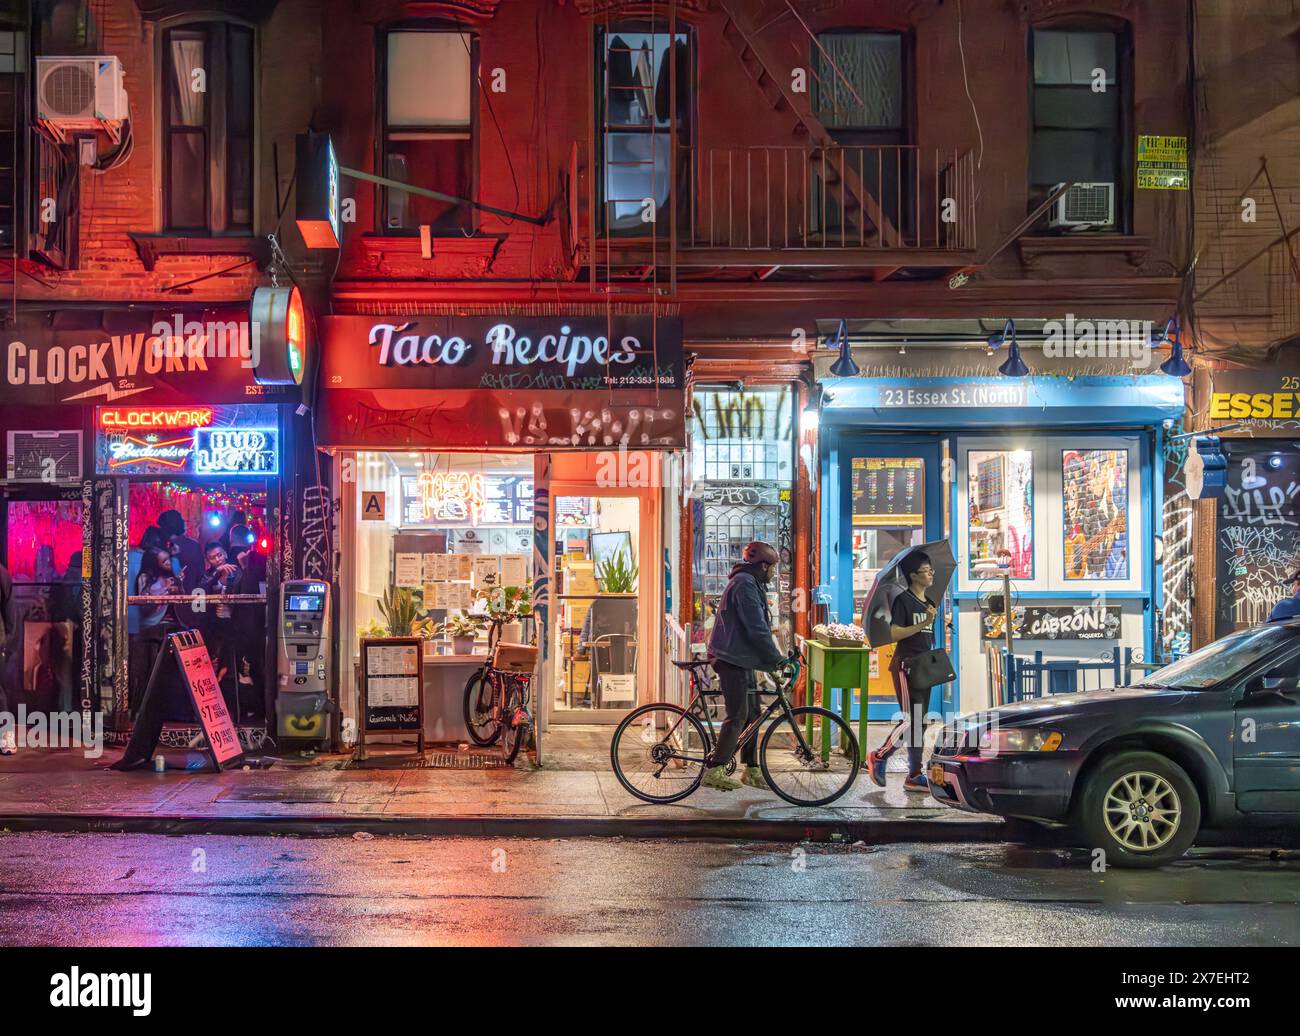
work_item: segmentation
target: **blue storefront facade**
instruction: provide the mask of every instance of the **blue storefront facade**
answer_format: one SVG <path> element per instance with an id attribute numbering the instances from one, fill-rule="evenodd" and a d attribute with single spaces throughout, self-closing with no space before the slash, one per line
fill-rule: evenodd
<path id="1" fill-rule="evenodd" d="M 1151 660 L 1163 639 L 1163 576 L 1164 446 L 1184 414 L 1184 382 L 1159 373 L 1088 374 L 1065 371 L 1016 377 L 942 374 L 920 368 L 915 376 L 831 376 L 820 362 L 820 589 L 827 619 L 861 623 L 864 597 L 877 570 L 904 546 L 948 540 L 958 565 L 936 625 L 954 662 L 957 680 L 932 692 L 931 709 L 946 715 L 984 708 L 1006 699 L 1003 573 L 1010 570 L 1013 655 L 1044 661 Z M 873 656 L 868 717 L 887 720 L 896 709 L 888 674 L 889 647 Z"/>

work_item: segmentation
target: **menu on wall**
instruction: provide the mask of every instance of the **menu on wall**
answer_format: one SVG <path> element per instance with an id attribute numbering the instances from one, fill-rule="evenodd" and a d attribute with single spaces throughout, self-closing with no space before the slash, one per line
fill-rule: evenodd
<path id="1" fill-rule="evenodd" d="M 851 469 L 852 521 L 854 526 L 921 526 L 924 520 L 924 462 L 922 458 L 890 458 L 854 457 Z"/>
<path id="2" fill-rule="evenodd" d="M 422 584 L 421 555 L 417 553 L 397 553 L 395 564 L 395 582 L 398 587 L 419 588 Z"/>

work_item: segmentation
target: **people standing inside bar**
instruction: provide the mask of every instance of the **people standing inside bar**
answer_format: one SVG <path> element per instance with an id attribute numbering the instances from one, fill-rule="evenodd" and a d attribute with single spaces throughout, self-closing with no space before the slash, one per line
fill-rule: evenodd
<path id="1" fill-rule="evenodd" d="M 139 706 L 155 661 L 165 642 L 166 636 L 180 625 L 173 604 L 148 604 L 137 606 L 136 630 L 130 641 L 130 672 L 129 707 L 133 716 Z M 161 530 L 151 527 L 142 535 L 139 566 L 132 588 L 132 594 L 155 596 L 179 593 L 179 582 L 172 565 L 172 554 Z"/>
<path id="2" fill-rule="evenodd" d="M 238 552 L 232 545 L 232 534 L 237 527 L 247 527 L 247 516 L 245 511 L 237 509 L 230 513 L 225 530 L 220 538 L 221 544 L 229 557 L 234 558 Z"/>
<path id="3" fill-rule="evenodd" d="M 203 578 L 204 565 L 203 554 L 198 541 L 187 536 L 185 528 L 185 521 L 179 511 L 163 511 L 159 517 L 159 526 L 178 567 L 179 587 L 178 593 L 192 594 Z M 192 627 L 200 624 L 202 614 L 192 606 L 177 612 L 177 617 Z"/>
<path id="4" fill-rule="evenodd" d="M 889 669 L 902 716 L 889 733 L 880 749 L 868 752 L 868 773 L 874 784 L 886 787 L 886 762 L 907 736 L 908 774 L 904 784 L 904 790 L 921 792 L 928 789 L 927 779 L 921 772 L 924 732 L 924 719 L 930 687 L 911 686 L 907 674 L 907 661 L 933 649 L 933 622 L 938 609 L 925 595 L 934 580 L 934 569 L 930 557 L 919 550 L 904 557 L 898 566 L 909 586 L 893 601 L 890 630 L 891 636 L 896 645 Z"/>
<path id="5" fill-rule="evenodd" d="M 233 716 L 237 716 L 238 693 L 236 656 L 239 633 L 234 618 L 234 609 L 231 604 L 218 601 L 204 607 L 201 628 L 215 672 L 228 708 Z M 206 595 L 214 596 L 240 593 L 241 568 L 230 561 L 220 541 L 214 540 L 206 544 L 204 550 L 206 566 L 198 588 Z"/>

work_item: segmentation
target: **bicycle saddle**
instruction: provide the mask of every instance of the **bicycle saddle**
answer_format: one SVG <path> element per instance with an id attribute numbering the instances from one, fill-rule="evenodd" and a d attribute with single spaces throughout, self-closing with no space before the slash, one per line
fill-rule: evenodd
<path id="1" fill-rule="evenodd" d="M 692 659 L 690 660 L 672 660 L 674 665 L 680 669 L 685 670 L 692 670 L 707 666 L 710 664 L 708 659 Z"/>

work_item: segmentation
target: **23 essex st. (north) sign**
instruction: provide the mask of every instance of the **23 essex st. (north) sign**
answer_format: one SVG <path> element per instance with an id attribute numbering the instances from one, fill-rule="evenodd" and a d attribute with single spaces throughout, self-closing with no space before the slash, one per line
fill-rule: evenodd
<path id="1" fill-rule="evenodd" d="M 680 319 L 648 316 L 464 317 L 421 316 L 411 319 L 338 316 L 321 318 L 326 386 L 361 388 L 532 389 L 681 388 L 683 363 Z"/>

